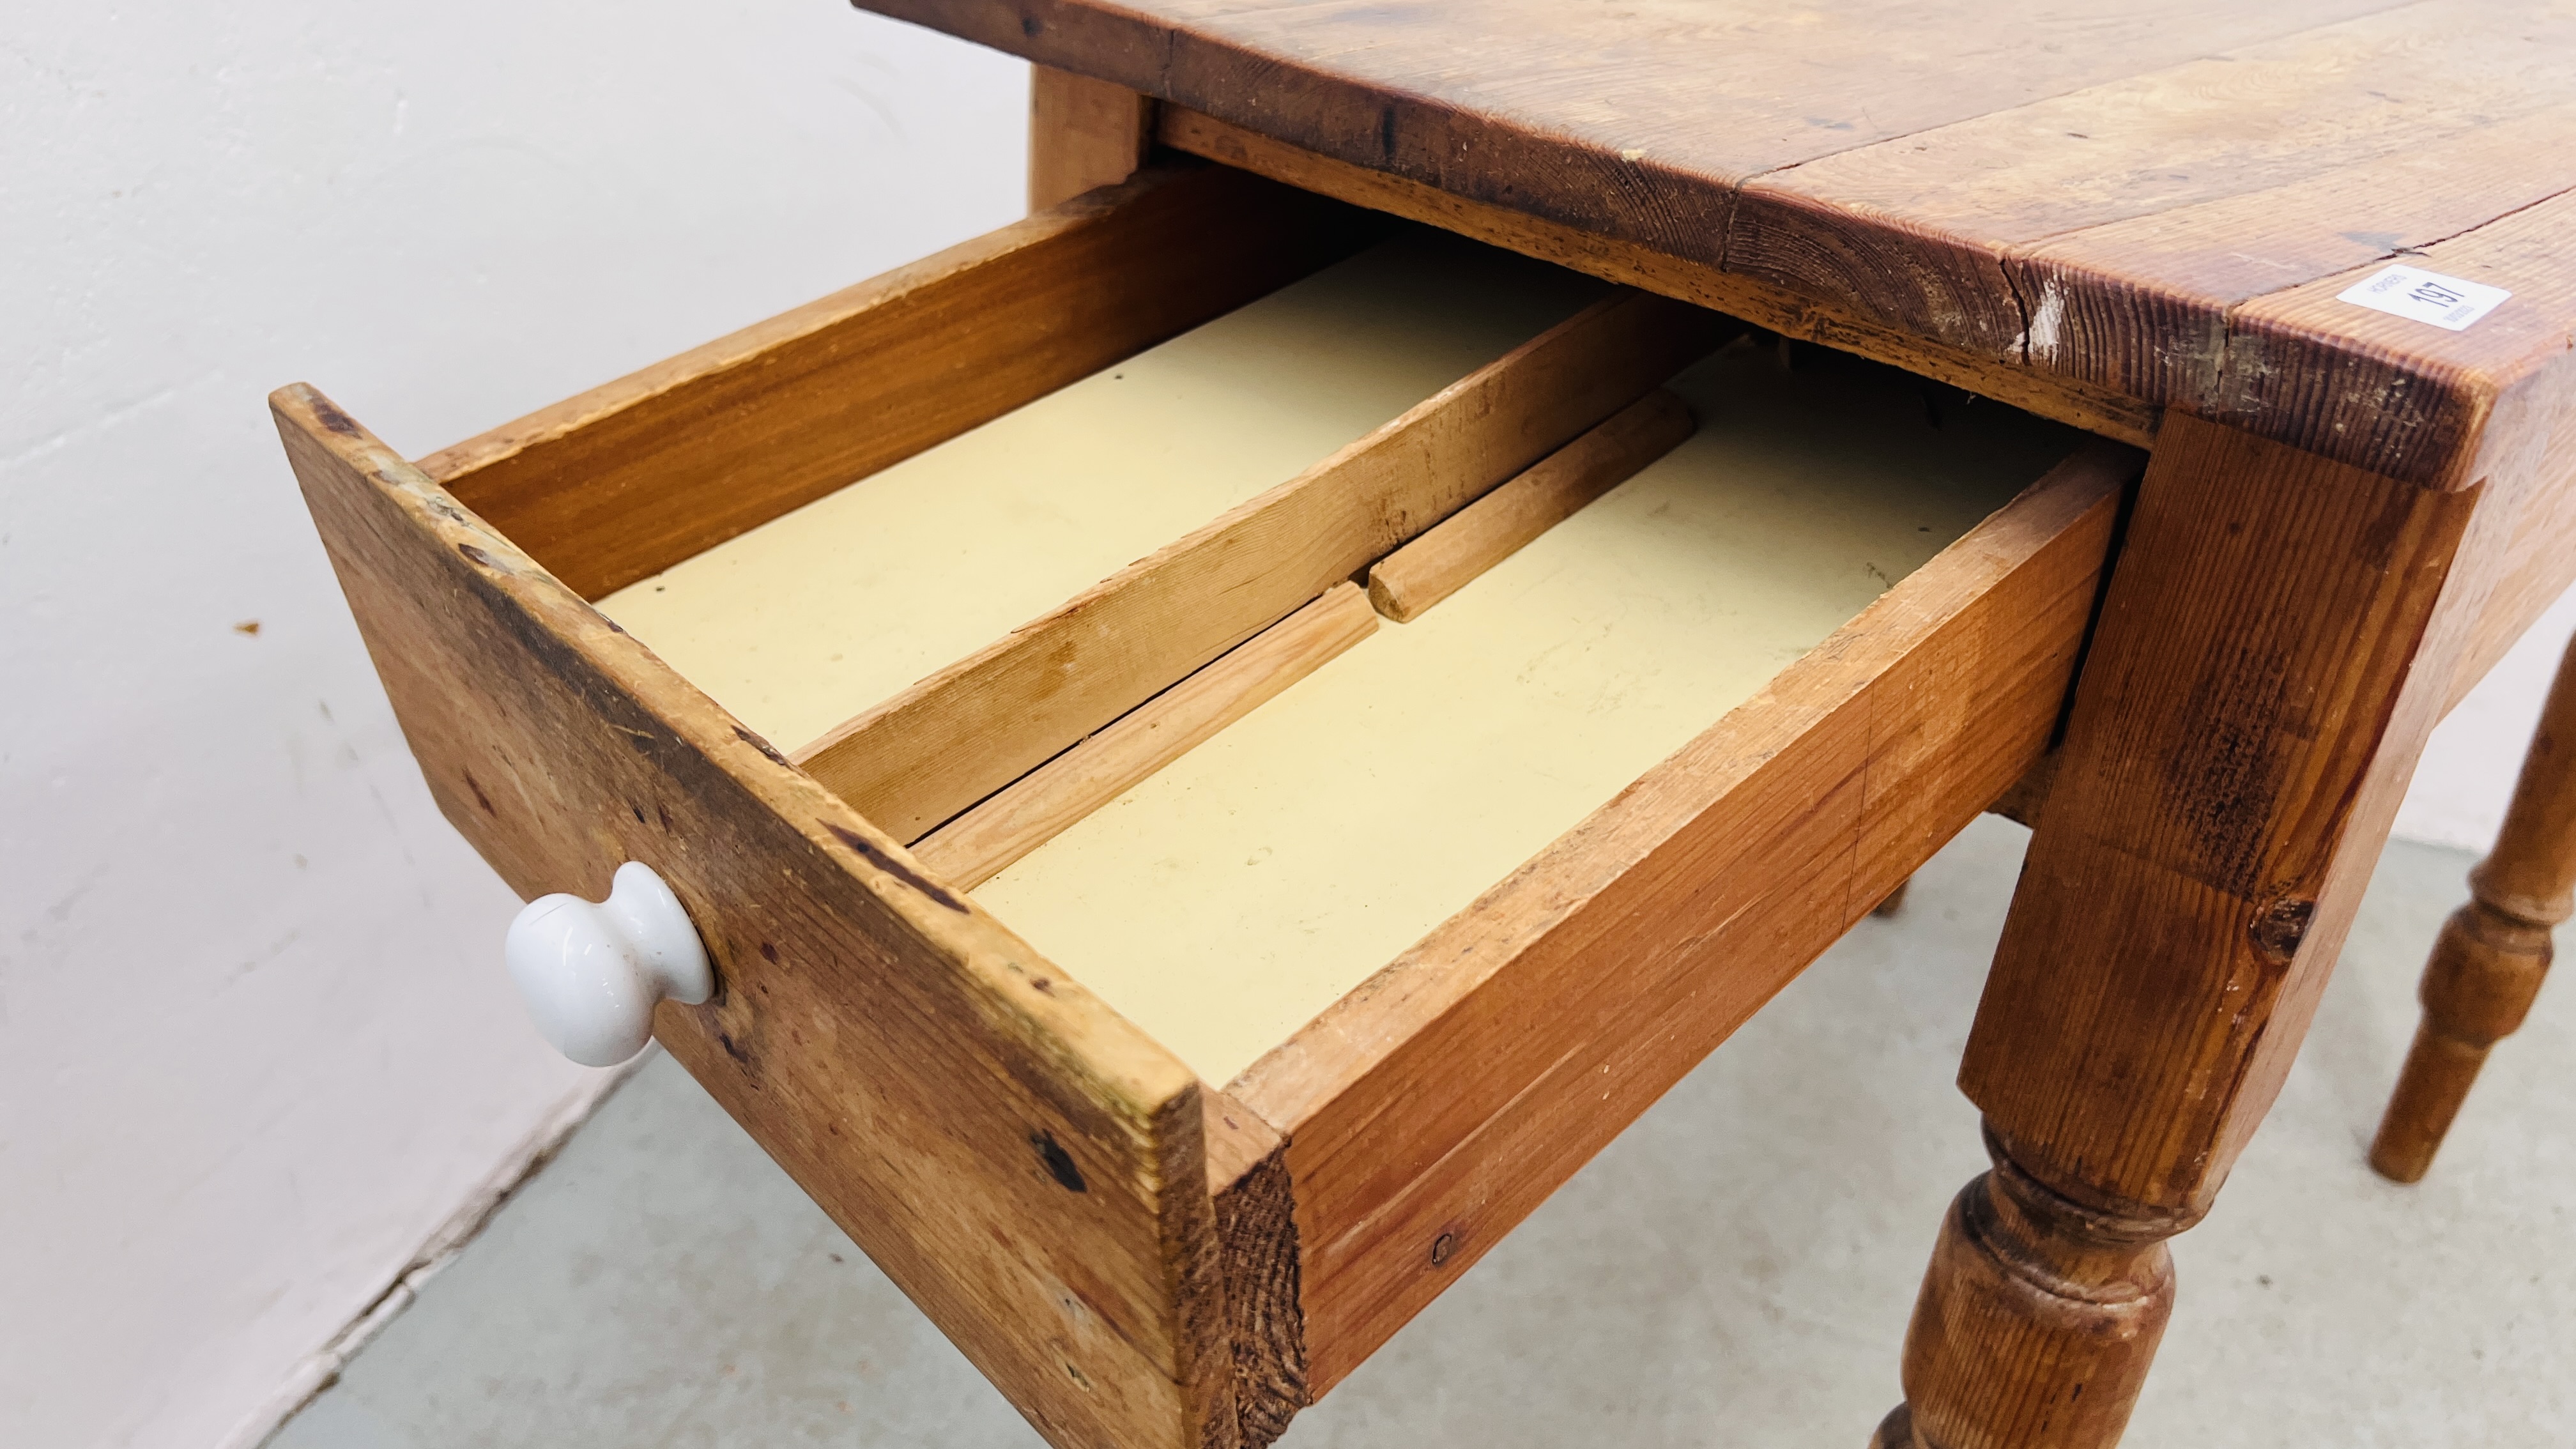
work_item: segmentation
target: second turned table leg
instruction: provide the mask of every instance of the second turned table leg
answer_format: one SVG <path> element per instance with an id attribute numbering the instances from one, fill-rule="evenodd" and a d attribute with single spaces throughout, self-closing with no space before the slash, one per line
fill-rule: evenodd
<path id="1" fill-rule="evenodd" d="M 2371 1150 L 2371 1164 L 2385 1176 L 2408 1184 L 2422 1179 L 2493 1044 L 2522 1025 L 2552 958 L 2551 929 L 2576 911 L 2576 643 L 2559 667 L 2493 852 L 2471 873 L 2472 900 L 2445 922 L 2420 985 L 2424 1016 Z"/>
<path id="2" fill-rule="evenodd" d="M 2485 592 L 2506 511 L 2476 488 L 2448 491 L 2391 480 L 2189 416 L 2169 414 L 2144 481 L 1962 1068 L 1961 1087 L 1983 1112 L 1994 1169 L 1966 1187 L 1942 1224 L 1902 1357 L 1906 1401 L 1878 1434 L 1889 1449 L 2105 1449 L 2119 1440 L 2172 1307 L 2175 1276 L 2166 1241 L 2202 1218 L 2289 1068 Z"/>

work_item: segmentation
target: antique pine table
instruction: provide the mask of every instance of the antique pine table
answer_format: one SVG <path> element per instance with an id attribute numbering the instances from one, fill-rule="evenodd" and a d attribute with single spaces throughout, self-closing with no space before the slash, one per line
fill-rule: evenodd
<path id="1" fill-rule="evenodd" d="M 301 383 L 271 398 L 290 460 L 422 772 L 448 818 L 528 898 L 510 957 L 559 1046 L 603 1064 L 658 1038 L 1056 1445 L 1165 1449 L 1269 1443 L 1961 827 L 1991 806 L 2035 829 L 1960 1075 L 1994 1160 L 1940 1224 L 1882 1445 L 2101 1449 L 2119 1438 L 2173 1303 L 2168 1240 L 2202 1218 L 2288 1072 L 2427 733 L 2576 573 L 2576 5 L 2310 0 L 2111 4 L 1514 0 L 860 0 L 1036 62 L 1030 218 L 414 461 Z M 1685 674 L 1730 648 L 1759 658 L 1610 759 L 1611 710 L 1555 707 Z M 1732 600 L 1618 680 L 1577 667 L 1589 646 L 1711 591 Z M 1691 469 L 1767 523 L 1679 531 L 1624 490 Z M 1303 977 L 1277 963 L 1321 922 L 1386 910 L 1392 922 Z M 1803 419 L 1796 485 L 1740 487 L 1744 440 Z M 1251 851 L 1190 790 L 1289 821 Z M 1769 369 L 1747 328 L 1805 341 L 1829 365 Z M 1757 639 L 1803 590 L 1831 604 Z M 1654 596 L 1624 624 L 1587 608 Z"/>
<path id="2" fill-rule="evenodd" d="M 2151 450 L 1959 1079 L 1982 1113 L 1995 1170 L 1966 1187 L 1943 1224 L 1906 1344 L 1901 1405 L 1878 1440 L 1946 1449 L 2114 1443 L 2147 1371 L 2175 1292 L 2166 1241 L 2202 1218 L 2288 1071 L 2428 731 L 2576 571 L 2576 6 L 2371 0 L 2066 5 L 1509 0 L 859 0 L 860 5 L 1028 57 L 1040 71 L 1032 168 L 1039 199 L 1125 173 L 1141 138 L 1474 236 L 1912 369 Z M 2512 294 L 2458 330 L 2341 298 L 2394 262 Z"/>

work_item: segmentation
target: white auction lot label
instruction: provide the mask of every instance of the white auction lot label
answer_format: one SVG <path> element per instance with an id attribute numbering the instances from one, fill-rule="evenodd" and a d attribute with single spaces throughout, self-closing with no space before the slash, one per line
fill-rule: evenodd
<path id="1" fill-rule="evenodd" d="M 2458 332 L 2476 323 L 2511 295 L 2508 290 L 2404 265 L 2391 265 L 2337 295 L 2339 300 Z"/>

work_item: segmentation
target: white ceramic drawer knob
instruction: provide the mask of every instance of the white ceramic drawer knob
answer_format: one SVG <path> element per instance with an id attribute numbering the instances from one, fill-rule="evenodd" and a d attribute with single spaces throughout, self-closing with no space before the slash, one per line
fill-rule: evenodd
<path id="1" fill-rule="evenodd" d="M 611 1066 L 635 1056 L 650 1040 L 653 1007 L 664 997 L 686 1004 L 702 1003 L 713 994 L 713 969 L 701 939 L 676 896 L 651 868 L 631 860 L 616 870 L 609 899 L 597 904 L 570 894 L 550 894 L 525 905 L 509 927 L 504 948 L 509 969 L 542 1035 L 569 1058 L 589 1066 Z"/>

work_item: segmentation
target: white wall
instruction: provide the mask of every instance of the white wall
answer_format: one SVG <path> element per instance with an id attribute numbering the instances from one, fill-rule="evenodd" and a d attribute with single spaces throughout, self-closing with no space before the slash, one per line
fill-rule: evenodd
<path id="1" fill-rule="evenodd" d="M 497 939 L 515 902 L 436 814 L 393 725 L 284 464 L 261 400 L 274 385 L 307 379 L 414 455 L 1012 218 L 1021 211 L 1026 83 L 1021 65 L 821 0 L 516 0 L 371 7 L 165 4 L 28 7 L 0 35 L 0 1404 L 0 1445 L 209 1447 L 240 1431 L 585 1079 L 533 1038 L 500 976 Z"/>
<path id="2" fill-rule="evenodd" d="M 0 748 L 0 1444 L 206 1446 L 255 1428 L 328 1342 L 586 1082 L 532 1038 L 499 976 L 496 941 L 514 901 L 436 816 L 392 724 L 277 450 L 260 398 L 279 382 L 307 379 L 414 455 L 1017 215 L 1026 77 L 1016 64 L 816 0 L 457 3 L 361 8 L 257 4 L 31 9 L 0 46 Z M 2473 846 L 2488 836 L 2556 648 L 2576 621 L 2569 606 L 2445 727 L 2400 828 Z"/>

